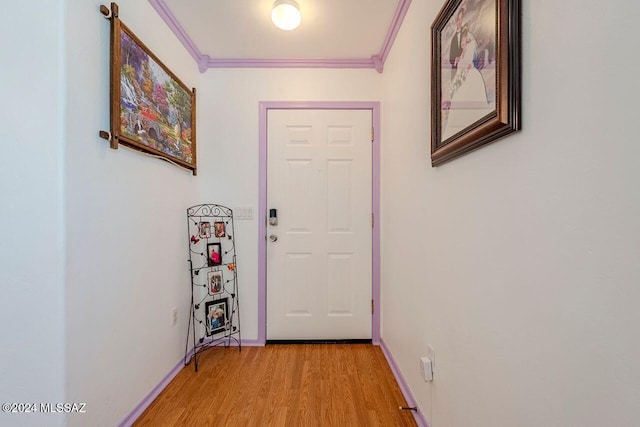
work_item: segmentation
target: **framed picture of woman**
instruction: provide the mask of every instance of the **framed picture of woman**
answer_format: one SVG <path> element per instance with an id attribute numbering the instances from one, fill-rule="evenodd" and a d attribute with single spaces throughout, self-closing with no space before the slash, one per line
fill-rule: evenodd
<path id="1" fill-rule="evenodd" d="M 483 146 L 520 129 L 520 0 L 447 0 L 432 25 L 431 128 L 431 157 L 433 166 L 437 166 Z"/>

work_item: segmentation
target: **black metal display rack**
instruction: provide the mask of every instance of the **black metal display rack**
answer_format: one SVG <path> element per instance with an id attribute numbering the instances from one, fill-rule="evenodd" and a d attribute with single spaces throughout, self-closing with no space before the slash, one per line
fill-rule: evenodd
<path id="1" fill-rule="evenodd" d="M 198 354 L 213 346 L 223 345 L 227 347 L 231 345 L 233 340 L 241 351 L 240 318 L 237 273 L 233 218 L 233 212 L 229 207 L 213 204 L 203 204 L 187 208 L 187 222 L 189 242 L 189 262 L 191 277 L 191 303 L 185 350 L 184 364 L 187 365 L 193 359 L 196 372 L 198 368 Z M 192 350 L 188 349 L 192 338 Z"/>

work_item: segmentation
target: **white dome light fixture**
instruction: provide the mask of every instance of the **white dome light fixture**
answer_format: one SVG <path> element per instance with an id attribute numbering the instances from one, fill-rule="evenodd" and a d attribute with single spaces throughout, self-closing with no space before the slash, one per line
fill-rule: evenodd
<path id="1" fill-rule="evenodd" d="M 301 15 L 299 7 L 295 0 L 276 0 L 274 3 L 271 15 L 271 19 L 275 26 L 283 30 L 289 31 L 299 27 L 301 20 Z"/>

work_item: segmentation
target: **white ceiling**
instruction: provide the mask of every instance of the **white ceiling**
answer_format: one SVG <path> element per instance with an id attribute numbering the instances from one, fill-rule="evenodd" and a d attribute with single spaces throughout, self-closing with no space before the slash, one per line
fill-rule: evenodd
<path id="1" fill-rule="evenodd" d="M 380 54 L 390 33 L 397 24 L 394 20 L 401 5 L 408 4 L 408 0 L 297 0 L 302 14 L 301 26 L 292 31 L 284 31 L 277 28 L 271 23 L 270 16 L 273 0 L 149 0 L 158 11 L 158 4 L 162 9 L 161 15 L 165 21 L 173 20 L 174 32 L 181 33 L 179 37 L 198 54 L 212 58 L 233 59 L 283 59 L 304 60 L 330 58 L 337 59 L 369 58 Z"/>

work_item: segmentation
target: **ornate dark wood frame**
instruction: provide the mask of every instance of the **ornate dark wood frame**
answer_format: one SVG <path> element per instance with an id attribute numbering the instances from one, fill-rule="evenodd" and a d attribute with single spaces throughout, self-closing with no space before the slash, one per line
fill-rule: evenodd
<path id="1" fill-rule="evenodd" d="M 484 117 L 468 126 L 456 134 L 443 141 L 441 135 L 441 122 L 442 98 L 441 85 L 442 67 L 441 48 L 442 40 L 441 33 L 444 27 L 454 15 L 463 0 L 448 0 L 443 6 L 433 23 L 431 29 L 432 37 L 431 54 L 432 58 L 431 67 L 431 154 L 432 166 L 438 166 L 512 133 L 520 130 L 521 100 L 521 51 L 520 28 L 520 0 L 496 0 L 496 109 Z"/>

